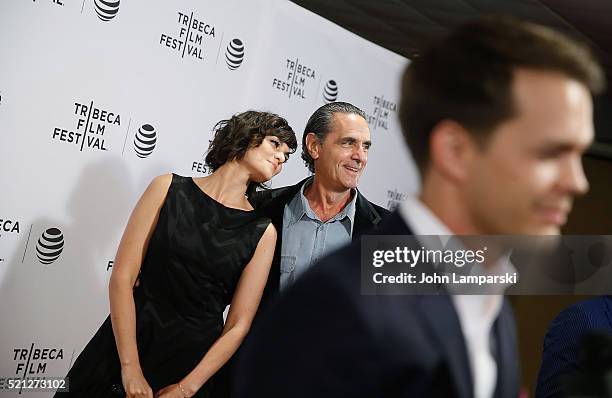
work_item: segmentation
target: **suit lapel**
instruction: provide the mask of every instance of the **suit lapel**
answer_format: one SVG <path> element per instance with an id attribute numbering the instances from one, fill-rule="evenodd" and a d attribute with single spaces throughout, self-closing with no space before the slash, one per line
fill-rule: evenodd
<path id="1" fill-rule="evenodd" d="M 357 189 L 357 196 L 355 206 L 356 206 L 355 211 L 354 224 L 352 234 L 352 242 L 355 242 L 361 235 L 365 231 L 377 225 L 381 221 L 381 217 Z"/>
<path id="2" fill-rule="evenodd" d="M 433 337 L 438 344 L 448 365 L 448 370 L 454 380 L 458 397 L 469 398 L 473 397 L 473 380 L 464 337 L 461 328 L 457 313 L 449 295 L 444 294 L 438 295 L 426 295 L 420 296 L 420 311 L 431 331 Z M 380 227 L 384 231 L 391 231 L 395 235 L 412 235 L 412 232 L 399 213 L 396 211 L 384 220 Z"/>
<path id="3" fill-rule="evenodd" d="M 421 311 L 427 323 L 429 324 L 432 335 L 441 348 L 443 353 L 444 358 L 448 364 L 450 374 L 452 375 L 457 391 L 459 397 L 470 398 L 473 394 L 473 382 L 464 337 L 462 333 L 458 317 L 449 295 L 429 295 L 421 297 Z"/>
<path id="4" fill-rule="evenodd" d="M 498 319 L 494 324 L 494 332 L 496 336 L 496 342 L 498 353 L 496 360 L 498 368 L 497 374 L 498 378 L 496 385 L 495 394 L 495 398 L 515 398 L 518 394 L 519 379 L 518 364 L 518 359 L 516 355 L 516 332 L 515 325 L 511 309 L 506 299 L 504 297 L 504 303 Z"/>
<path id="5" fill-rule="evenodd" d="M 612 296 L 608 295 L 600 297 L 604 302 L 605 306 L 606 310 L 605 308 L 606 317 L 609 327 L 612 328 Z"/>

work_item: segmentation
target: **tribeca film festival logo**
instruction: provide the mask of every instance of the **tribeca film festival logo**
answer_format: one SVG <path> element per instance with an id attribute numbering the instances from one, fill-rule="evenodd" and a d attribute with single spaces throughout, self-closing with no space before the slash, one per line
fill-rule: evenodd
<path id="1" fill-rule="evenodd" d="M 205 174 L 209 174 L 213 171 L 206 165 L 205 160 L 205 154 L 203 154 L 200 160 L 195 160 L 193 161 L 191 166 L 191 170 L 197 173 L 207 175 Z M 212 141 L 209 140 L 209 146 Z"/>
<path id="2" fill-rule="evenodd" d="M 109 128 L 121 127 L 121 119 L 120 114 L 106 109 L 97 108 L 92 100 L 89 104 L 83 104 L 78 102 L 74 102 L 75 129 L 56 127 L 53 129 L 52 138 L 53 139 L 75 147 L 81 151 L 85 148 L 92 150 L 106 151 L 105 138 L 105 134 L 109 132 Z"/>
<path id="3" fill-rule="evenodd" d="M 4 218 L 0 218 L 0 238 L 4 237 L 7 238 L 10 236 L 18 236 L 20 233 L 20 225 L 19 221 L 10 218 L 6 218 L 2 217 Z M 0 256 L 0 263 L 6 260 Z"/>
<path id="4" fill-rule="evenodd" d="M 178 30 L 177 35 L 171 35 L 162 33 L 160 37 L 159 44 L 173 50 L 180 55 L 181 59 L 186 55 L 191 58 L 203 61 L 206 59 L 206 52 L 204 51 L 205 43 L 215 38 L 215 27 L 208 22 L 194 18 L 193 13 L 187 14 L 178 11 Z"/>
<path id="5" fill-rule="evenodd" d="M 0 238 L 4 235 L 17 234 L 21 233 L 20 232 L 20 226 L 19 221 L 11 219 L 4 218 L 0 218 Z"/>
<path id="6" fill-rule="evenodd" d="M 105 0 L 94 0 L 94 5 L 95 11 L 97 15 L 101 20 L 106 22 L 111 20 L 118 14 L 120 1 L 118 0 L 113 1 Z"/>
<path id="7" fill-rule="evenodd" d="M 63 6 L 64 5 L 61 0 L 51 0 L 48 2 L 52 2 L 51 3 L 59 6 Z M 33 2 L 36 2 L 36 0 L 33 0 Z"/>
<path id="8" fill-rule="evenodd" d="M 234 70 L 238 68 L 242 63 L 244 56 L 244 47 L 243 43 L 240 39 L 236 38 L 231 40 L 226 49 L 225 58 L 226 64 L 230 70 Z"/>
<path id="9" fill-rule="evenodd" d="M 383 94 L 380 96 L 373 96 L 373 103 L 374 107 L 372 113 L 367 114 L 368 118 L 367 121 L 371 129 L 374 130 L 381 128 L 388 131 L 389 125 L 389 116 L 395 113 L 397 107 L 396 103 L 385 99 Z"/>
<path id="10" fill-rule="evenodd" d="M 407 195 L 409 194 L 400 192 L 395 189 L 391 190 L 387 190 L 387 200 L 388 198 L 387 207 L 390 211 L 392 211 L 402 202 L 409 196 Z"/>
<path id="11" fill-rule="evenodd" d="M 306 93 L 307 84 L 315 81 L 316 77 L 315 69 L 312 68 L 304 64 L 300 64 L 298 57 L 295 60 L 285 59 L 286 78 L 273 78 L 272 87 L 280 91 L 287 93 L 289 98 L 298 98 L 303 100 L 307 98 Z"/>
<path id="12" fill-rule="evenodd" d="M 140 158 L 147 158 L 154 151 L 157 140 L 157 134 L 154 127 L 149 124 L 143 124 L 138 130 L 135 135 L 134 142 L 134 148 L 136 155 Z"/>
<path id="13" fill-rule="evenodd" d="M 36 347 L 33 342 L 29 347 L 25 347 L 13 348 L 13 362 L 15 366 L 15 375 L 25 379 L 26 378 L 44 378 L 47 371 L 47 366 L 50 361 L 59 361 L 63 360 L 64 356 L 63 348 L 59 347 L 43 347 L 45 348 Z"/>
<path id="14" fill-rule="evenodd" d="M 36 246 L 36 255 L 41 264 L 45 265 L 49 265 L 56 261 L 60 256 L 64 247 L 64 237 L 62 233 L 58 228 L 53 227 L 45 230 L 38 240 Z"/>
<path id="15" fill-rule="evenodd" d="M 202 174 L 209 174 L 210 170 L 209 169 L 204 162 L 200 161 L 193 161 L 191 167 L 192 171 Z"/>

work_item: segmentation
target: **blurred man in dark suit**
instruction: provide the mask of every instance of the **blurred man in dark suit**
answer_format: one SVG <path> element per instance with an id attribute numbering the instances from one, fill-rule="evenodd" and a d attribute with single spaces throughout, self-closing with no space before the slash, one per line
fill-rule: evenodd
<path id="1" fill-rule="evenodd" d="M 595 298 L 579 302 L 563 310 L 551 323 L 544 340 L 541 366 L 539 372 L 536 391 L 536 398 L 555 398 L 567 396 L 564 385 L 575 373 L 585 366 L 580 359 L 581 345 L 583 338 L 593 332 L 605 333 L 612 336 L 612 296 L 601 296 Z M 600 348 L 608 351 L 607 356 L 610 357 L 609 346 Z"/>
<path id="2" fill-rule="evenodd" d="M 425 51 L 409 65 L 403 77 L 400 113 L 404 135 L 422 176 L 421 194 L 401 204 L 398 211 L 381 223 L 376 234 L 421 235 L 558 234 L 572 206 L 573 197 L 587 192 L 588 184 L 582 170 L 581 157 L 593 138 L 591 93 L 600 91 L 603 85 L 602 72 L 588 50 L 559 33 L 544 27 L 507 18 L 486 18 L 465 25 Z M 320 261 L 271 306 L 247 342 L 238 369 L 236 396 L 299 397 L 492 397 L 517 398 L 519 382 L 515 327 L 511 310 L 500 289 L 493 295 L 361 295 L 360 273 L 360 241 Z M 493 261 L 486 266 L 497 267 L 499 262 Z"/>

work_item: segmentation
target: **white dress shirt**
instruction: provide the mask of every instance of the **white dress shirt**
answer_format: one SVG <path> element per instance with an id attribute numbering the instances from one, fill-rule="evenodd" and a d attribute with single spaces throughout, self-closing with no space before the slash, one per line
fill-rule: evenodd
<path id="1" fill-rule="evenodd" d="M 450 295 L 454 307 L 457 312 L 466 345 L 474 387 L 473 396 L 477 398 L 490 398 L 494 395 L 497 378 L 497 364 L 490 349 L 491 329 L 501 310 L 503 302 L 503 293 L 505 286 L 495 286 L 498 294 L 484 295 Z M 453 234 L 441 220 L 416 197 L 410 196 L 399 205 L 399 212 L 412 231 L 414 235 L 430 235 L 449 236 Z M 500 268 L 506 270 L 514 270 L 507 258 L 494 265 L 494 268 Z"/>

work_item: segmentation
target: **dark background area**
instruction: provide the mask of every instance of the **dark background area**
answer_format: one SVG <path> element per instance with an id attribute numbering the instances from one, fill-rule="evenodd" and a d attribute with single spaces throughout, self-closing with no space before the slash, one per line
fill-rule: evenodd
<path id="1" fill-rule="evenodd" d="M 375 0 L 292 0 L 297 4 L 329 20 L 366 39 L 410 59 L 418 55 L 421 50 L 433 41 L 442 37 L 451 29 L 481 15 L 510 15 L 553 27 L 589 45 L 605 69 L 608 81 L 612 81 L 612 1 L 608 0 Z M 609 87 L 607 92 L 595 100 L 595 119 L 598 145 L 592 147 L 592 153 L 612 159 L 612 91 Z"/>
<path id="2" fill-rule="evenodd" d="M 589 45 L 603 66 L 609 83 L 607 91 L 594 101 L 594 114 L 596 133 L 596 141 L 584 158 L 585 171 L 591 186 L 589 193 L 576 201 L 573 211 L 564 230 L 564 234 L 609 234 L 612 229 L 612 189 L 610 185 L 612 174 L 612 51 L 612 0 L 390 0 L 292 0 L 297 4 L 329 20 L 366 39 L 410 59 L 415 57 L 426 46 L 460 24 L 482 15 L 511 15 L 556 28 Z M 533 393 L 540 362 L 543 338 L 549 323 L 564 307 L 587 297 L 571 296 L 522 296 L 512 298 L 518 325 L 523 385 Z"/>

